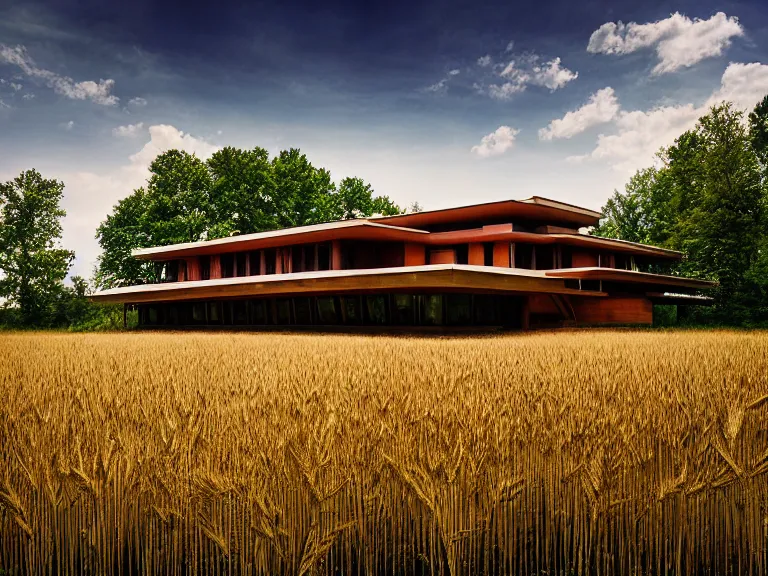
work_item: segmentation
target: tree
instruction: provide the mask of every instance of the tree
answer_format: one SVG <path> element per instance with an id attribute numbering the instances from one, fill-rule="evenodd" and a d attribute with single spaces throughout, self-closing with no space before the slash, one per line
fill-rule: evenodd
<path id="1" fill-rule="evenodd" d="M 210 199 L 212 207 L 213 228 L 208 237 L 222 237 L 235 233 L 245 234 L 277 228 L 277 215 L 274 202 L 275 192 L 275 182 L 268 152 L 264 149 L 242 150 L 230 147 L 226 147 L 213 155 L 207 162 L 211 177 Z"/>
<path id="2" fill-rule="evenodd" d="M 768 165 L 768 96 L 767 94 L 749 115 L 750 135 L 750 139 L 753 147 L 764 168 Z"/>
<path id="3" fill-rule="evenodd" d="M 286 150 L 270 160 L 268 152 L 261 148 L 244 150 L 228 147 L 216 152 L 206 163 L 185 152 L 171 150 L 159 155 L 152 163 L 146 189 L 139 189 L 116 205 L 98 229 L 97 237 L 102 248 L 95 277 L 96 285 L 104 288 L 155 281 L 156 269 L 131 257 L 132 249 L 222 237 L 379 214 L 399 214 L 401 209 L 386 196 L 374 196 L 372 187 L 359 178 L 344 178 L 337 189 L 328 170 L 314 167 L 299 149 Z"/>
<path id="4" fill-rule="evenodd" d="M 64 186 L 62 182 L 52 179 L 45 179 L 34 169 L 23 172 L 16 178 L 0 185 L 0 285 L 0 295 L 6 302 L 5 306 L 17 306 L 20 320 L 25 325 L 48 326 L 53 322 L 56 299 L 63 289 L 63 282 L 74 258 L 74 253 L 59 247 L 62 229 L 60 220 L 67 214 L 60 207 Z"/>
<path id="5" fill-rule="evenodd" d="M 686 258 L 675 267 L 674 274 L 716 280 L 720 285 L 711 293 L 717 301 L 713 309 L 696 311 L 697 318 L 725 323 L 747 324 L 768 319 L 761 310 L 768 311 L 768 282 L 762 281 L 764 269 L 768 269 L 766 222 L 766 194 L 759 161 L 761 123 L 758 118 L 764 116 L 768 102 L 764 101 L 750 117 L 750 131 L 745 126 L 742 113 L 728 103 L 714 107 L 699 120 L 695 128 L 682 134 L 673 145 L 660 151 L 663 168 L 640 170 L 629 182 L 624 193 L 615 193 L 603 209 L 607 217 L 594 232 L 599 235 L 652 244 L 682 251 Z"/>

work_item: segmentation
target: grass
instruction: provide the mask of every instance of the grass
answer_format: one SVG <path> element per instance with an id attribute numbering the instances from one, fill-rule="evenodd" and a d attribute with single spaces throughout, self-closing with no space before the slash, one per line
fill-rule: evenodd
<path id="1" fill-rule="evenodd" d="M 9 573 L 428 574 L 766 574 L 768 562 L 768 332 L 572 331 L 483 337 L 428 338 L 275 334 L 0 334 L 0 569 Z"/>

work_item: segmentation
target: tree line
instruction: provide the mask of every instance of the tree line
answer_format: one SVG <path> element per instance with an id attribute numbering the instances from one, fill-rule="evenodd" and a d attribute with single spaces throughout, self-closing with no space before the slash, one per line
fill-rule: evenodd
<path id="1" fill-rule="evenodd" d="M 729 103 L 715 106 L 697 122 L 696 126 L 680 135 L 672 145 L 658 151 L 657 165 L 640 170 L 630 179 L 623 192 L 616 191 L 603 208 L 604 219 L 592 233 L 600 236 L 644 243 L 681 251 L 685 255 L 681 262 L 663 271 L 671 274 L 717 281 L 719 286 L 706 292 L 715 299 L 710 307 L 687 307 L 678 309 L 678 317 L 669 319 L 679 323 L 752 326 L 768 325 L 768 95 L 747 116 Z"/>
<path id="2" fill-rule="evenodd" d="M 184 151 L 170 150 L 157 156 L 150 166 L 147 184 L 118 202 L 97 229 L 96 237 L 102 250 L 90 282 L 75 276 L 68 287 L 64 282 L 74 259 L 74 253 L 61 247 L 63 182 L 43 178 L 35 169 L 0 185 L 0 326 L 28 327 L 117 328 L 123 320 L 117 307 L 95 307 L 86 300 L 91 287 L 107 288 L 155 281 L 155 267 L 130 256 L 135 248 L 180 243 L 378 214 L 392 215 L 404 211 L 386 196 L 376 196 L 370 185 L 360 178 L 345 178 L 335 185 L 328 170 L 315 167 L 299 149 L 286 150 L 271 158 L 265 149 L 243 150 L 227 146 L 204 161 Z M 659 150 L 656 165 L 637 171 L 622 192 L 616 191 L 602 209 L 605 216 L 591 234 L 655 245 L 683 252 L 683 261 L 654 271 L 717 281 L 713 306 L 685 308 L 673 319 L 676 309 L 660 309 L 670 321 L 682 323 L 754 326 L 768 324 L 768 96 L 747 116 L 728 103 L 712 107 L 693 128 L 679 136 L 671 146 Z"/>
<path id="3" fill-rule="evenodd" d="M 214 153 L 206 162 L 184 151 L 170 150 L 157 156 L 151 164 L 146 184 L 118 202 L 97 229 L 96 237 L 102 250 L 90 282 L 81 277 L 72 277 L 70 287 L 64 283 L 74 260 L 74 252 L 61 247 L 63 182 L 45 178 L 34 169 L 26 171 L 13 180 L 0 184 L 0 327 L 68 327 L 76 329 L 118 328 L 122 323 L 121 307 L 91 305 L 86 298 L 92 287 L 105 288 L 152 282 L 156 279 L 154 265 L 131 258 L 131 250 L 138 248 L 201 240 L 380 214 L 391 215 L 404 211 L 386 196 L 376 196 L 370 184 L 357 177 L 344 178 L 336 185 L 327 169 L 315 167 L 299 149 L 284 150 L 272 159 L 264 148 L 245 150 L 228 147 Z"/>

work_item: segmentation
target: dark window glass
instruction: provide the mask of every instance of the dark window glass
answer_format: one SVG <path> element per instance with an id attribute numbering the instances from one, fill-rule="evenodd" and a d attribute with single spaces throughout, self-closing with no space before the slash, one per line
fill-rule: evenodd
<path id="1" fill-rule="evenodd" d="M 464 264 L 464 265 L 468 264 L 468 248 L 469 250 L 468 244 L 458 245 L 454 246 L 456 263 L 459 264 Z"/>
<path id="2" fill-rule="evenodd" d="M 483 248 L 484 246 L 484 266 L 493 266 L 493 243 L 484 243 Z"/>
<path id="3" fill-rule="evenodd" d="M 359 296 L 348 296 L 341 298 L 343 321 L 347 324 L 360 324 L 362 320 L 361 299 Z"/>
<path id="4" fill-rule="evenodd" d="M 149 306 L 147 314 L 147 323 L 150 325 L 155 325 L 159 324 L 159 309 L 155 306 Z"/>
<path id="5" fill-rule="evenodd" d="M 553 247 L 549 245 L 540 245 L 536 247 L 536 270 L 546 270 L 554 268 L 554 262 Z"/>
<path id="6" fill-rule="evenodd" d="M 266 274 L 275 274 L 276 256 L 276 252 L 274 249 L 270 249 L 263 252 L 263 257 L 265 258 L 265 262 Z"/>
<path id="7" fill-rule="evenodd" d="M 229 278 L 234 276 L 234 264 L 235 260 L 233 254 L 222 254 L 220 257 L 221 270 L 222 278 Z"/>
<path id="8" fill-rule="evenodd" d="M 172 261 L 166 262 L 165 267 L 165 282 L 178 282 L 178 261 Z"/>
<path id="9" fill-rule="evenodd" d="M 500 321 L 498 320 L 495 307 L 496 299 L 493 295 L 487 295 L 483 294 L 474 296 L 474 323 L 481 326 L 486 326 L 499 325 Z"/>
<path id="10" fill-rule="evenodd" d="M 467 294 L 451 294 L 446 295 L 447 321 L 448 325 L 467 325 L 471 323 L 472 317 L 472 296 Z"/>
<path id="11" fill-rule="evenodd" d="M 415 314 L 414 296 L 409 294 L 394 294 L 392 297 L 392 323 L 399 325 L 413 325 Z"/>
<path id="12" fill-rule="evenodd" d="M 247 253 L 237 253 L 235 256 L 235 261 L 237 270 L 236 271 L 238 277 L 242 277 L 246 275 L 246 267 Z"/>
<path id="13" fill-rule="evenodd" d="M 178 305 L 171 304 L 167 306 L 167 323 L 174 326 L 178 326 L 180 323 L 180 313 Z"/>
<path id="14" fill-rule="evenodd" d="M 572 249 L 568 246 L 561 246 L 561 268 L 572 268 Z"/>
<path id="15" fill-rule="evenodd" d="M 208 324 L 221 324 L 221 302 L 208 302 Z"/>
<path id="16" fill-rule="evenodd" d="M 442 295 L 424 295 L 420 297 L 421 323 L 428 326 L 441 325 L 443 324 L 443 318 Z"/>
<path id="17" fill-rule="evenodd" d="M 532 269 L 533 249 L 533 245 L 528 244 L 515 243 L 515 268 Z"/>
<path id="18" fill-rule="evenodd" d="M 237 300 L 233 302 L 234 311 L 233 309 L 234 323 L 236 325 L 248 325 L 248 310 L 247 301 L 243 300 Z"/>
<path id="19" fill-rule="evenodd" d="M 201 279 L 204 280 L 210 280 L 211 261 L 210 256 L 199 256 L 200 271 Z"/>
<path id="20" fill-rule="evenodd" d="M 330 270 L 330 263 L 331 247 L 329 243 L 323 243 L 318 245 L 318 270 Z"/>
<path id="21" fill-rule="evenodd" d="M 382 295 L 370 295 L 365 297 L 366 307 L 366 318 L 368 323 L 373 324 L 384 324 L 387 322 L 386 303 L 386 297 Z"/>
<path id="22" fill-rule="evenodd" d="M 294 298 L 294 305 L 296 324 L 303 325 L 312 325 L 312 304 L 310 298 L 302 297 Z"/>
<path id="23" fill-rule="evenodd" d="M 278 299 L 276 302 L 276 323 L 279 325 L 287 325 L 291 323 L 291 299 Z"/>
<path id="24" fill-rule="evenodd" d="M 249 253 L 250 265 L 250 275 L 260 275 L 260 252 L 254 251 Z"/>
<path id="25" fill-rule="evenodd" d="M 335 298 L 330 296 L 326 297 L 317 297 L 318 324 L 327 325 L 336 324 L 338 320 L 336 311 Z"/>
<path id="26" fill-rule="evenodd" d="M 264 300 L 255 300 L 250 302 L 251 314 L 251 324 L 258 325 L 264 325 L 268 324 L 267 311 L 266 304 L 268 303 Z"/>
<path id="27" fill-rule="evenodd" d="M 205 309 L 205 303 L 192 303 L 192 319 L 193 323 L 198 324 L 204 324 L 206 320 Z"/>

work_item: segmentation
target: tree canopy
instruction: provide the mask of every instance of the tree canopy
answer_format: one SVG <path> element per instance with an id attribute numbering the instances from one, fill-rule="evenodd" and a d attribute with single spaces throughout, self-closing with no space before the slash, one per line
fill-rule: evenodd
<path id="1" fill-rule="evenodd" d="M 360 178 L 345 178 L 336 186 L 327 170 L 313 166 L 307 157 L 297 149 L 284 150 L 272 159 L 262 147 L 249 150 L 225 147 L 206 161 L 179 150 L 170 150 L 159 155 L 150 166 L 150 176 L 146 185 L 119 202 L 98 229 L 97 235 L 102 251 L 95 276 L 97 286 L 110 287 L 153 281 L 154 268 L 131 257 L 131 251 L 137 248 L 201 240 L 380 214 L 393 215 L 403 211 L 386 196 L 375 196 L 372 187 Z"/>
<path id="2" fill-rule="evenodd" d="M 768 322 L 768 187 L 765 168 L 768 145 L 768 96 L 745 119 L 743 114 L 728 103 L 712 107 L 693 129 L 682 134 L 673 145 L 658 152 L 661 166 L 640 170 L 630 180 L 623 192 L 615 192 L 603 209 L 605 217 L 593 233 L 598 235 L 647 243 L 682 251 L 686 258 L 671 271 L 676 274 L 714 280 L 720 284 L 713 292 L 716 304 L 711 308 L 701 308 L 692 313 L 692 320 L 751 325 Z"/>
<path id="3" fill-rule="evenodd" d="M 63 283 L 75 254 L 58 246 L 62 230 L 61 219 L 66 215 L 60 206 L 64 186 L 62 182 L 52 179 L 45 179 L 35 170 L 27 170 L 13 180 L 0 184 L 0 297 L 5 301 L 4 308 L 13 307 L 19 314 L 18 323 L 26 325 L 48 326 L 54 323 L 57 309 L 57 301 L 63 291 Z"/>

